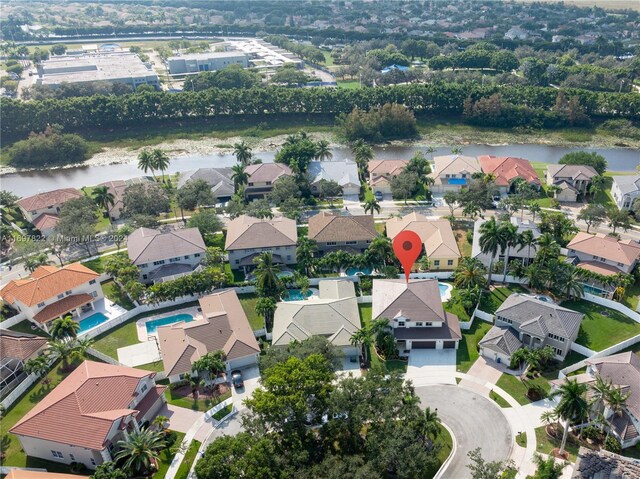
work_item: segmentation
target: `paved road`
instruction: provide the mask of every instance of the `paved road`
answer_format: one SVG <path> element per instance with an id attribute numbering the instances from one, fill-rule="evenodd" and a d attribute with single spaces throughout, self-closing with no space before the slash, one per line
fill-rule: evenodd
<path id="1" fill-rule="evenodd" d="M 457 449 L 453 458 L 443 477 L 454 479 L 464 479 L 470 477 L 469 470 L 466 466 L 469 462 L 467 453 L 478 447 L 482 447 L 482 456 L 486 461 L 503 460 L 509 458 L 512 442 L 512 432 L 506 418 L 497 406 L 490 400 L 475 393 L 456 386 L 442 385 L 438 386 L 434 385 L 426 387 L 416 387 L 415 391 L 422 401 L 422 405 L 437 409 L 441 419 L 454 433 L 457 443 Z"/>

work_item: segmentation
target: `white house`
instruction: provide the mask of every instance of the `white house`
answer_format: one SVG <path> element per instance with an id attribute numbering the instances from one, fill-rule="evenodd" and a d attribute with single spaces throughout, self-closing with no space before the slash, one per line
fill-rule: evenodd
<path id="1" fill-rule="evenodd" d="M 629 209 L 633 206 L 634 202 L 640 198 L 640 175 L 635 176 L 614 176 L 611 190 L 611 194 L 617 206 L 621 209 Z"/>
<path id="2" fill-rule="evenodd" d="M 309 178 L 312 191 L 315 195 L 320 193 L 320 180 L 334 181 L 342 187 L 342 193 L 344 197 L 358 198 L 360 190 L 360 184 L 356 162 L 347 160 L 341 161 L 316 161 L 310 162 L 307 172 Z"/>

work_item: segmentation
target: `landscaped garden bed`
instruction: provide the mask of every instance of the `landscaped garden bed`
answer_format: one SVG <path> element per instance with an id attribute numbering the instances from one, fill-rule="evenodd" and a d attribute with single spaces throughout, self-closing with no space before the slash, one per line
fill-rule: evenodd
<path id="1" fill-rule="evenodd" d="M 519 404 L 524 405 L 545 398 L 551 389 L 548 380 L 542 376 L 535 377 L 530 379 L 525 377 L 522 378 L 504 373 L 497 381 L 496 386 L 501 388 L 515 399 Z"/>
<path id="2" fill-rule="evenodd" d="M 204 412 L 210 409 L 217 404 L 231 397 L 232 393 L 229 387 L 226 383 L 218 384 L 213 387 L 207 386 L 198 388 L 198 392 L 195 397 L 191 386 L 187 384 L 179 384 L 178 387 L 171 385 L 167 393 L 167 401 L 171 404 L 177 406 Z"/>

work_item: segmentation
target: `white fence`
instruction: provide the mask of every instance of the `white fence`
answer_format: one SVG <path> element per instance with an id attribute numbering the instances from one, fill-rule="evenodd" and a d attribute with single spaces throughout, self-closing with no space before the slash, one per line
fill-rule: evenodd
<path id="1" fill-rule="evenodd" d="M 317 286 L 320 281 L 331 280 L 344 280 L 351 281 L 355 283 L 358 283 L 361 279 L 357 276 L 336 276 L 334 277 L 327 277 L 313 278 L 309 278 L 309 284 L 312 286 Z"/>
<path id="2" fill-rule="evenodd" d="M 459 325 L 462 330 L 469 330 L 473 324 L 475 318 L 478 318 L 482 320 L 493 324 L 493 320 L 494 316 L 491 314 L 485 312 L 478 309 L 477 305 L 472 315 L 470 320 L 465 322 L 460 320 Z"/>
<path id="3" fill-rule="evenodd" d="M 213 419 L 215 425 L 217 422 L 213 417 L 216 413 L 233 403 L 233 401 L 232 397 L 229 398 L 219 403 L 204 413 L 205 420 Z"/>
<path id="4" fill-rule="evenodd" d="M 591 302 L 613 309 L 627 316 L 631 319 L 635 321 L 640 323 L 640 314 L 634 311 L 620 303 L 615 301 L 600 297 L 589 293 L 584 293 L 584 299 Z"/>
<path id="5" fill-rule="evenodd" d="M 363 295 L 365 296 L 361 296 L 357 297 L 357 303 L 361 304 L 372 303 L 372 295 Z"/>
<path id="6" fill-rule="evenodd" d="M 590 358 L 594 356 L 595 356 L 596 352 L 586 347 L 573 342 L 571 346 L 571 350 L 588 357 Z"/>
<path id="7" fill-rule="evenodd" d="M 115 365 L 122 366 L 126 366 L 117 360 L 93 348 L 88 348 L 86 353 L 104 362 Z"/>
<path id="8" fill-rule="evenodd" d="M 4 321 L 0 322 L 0 329 L 7 329 L 17 324 L 26 319 L 26 316 L 24 312 L 20 312 L 20 313 L 10 318 L 4 320 Z"/>
<path id="9" fill-rule="evenodd" d="M 437 272 L 413 273 L 410 274 L 410 279 L 449 279 L 453 276 L 454 272 L 452 271 L 441 271 Z M 404 274 L 400 275 L 399 274 L 399 278 L 404 278 Z"/>

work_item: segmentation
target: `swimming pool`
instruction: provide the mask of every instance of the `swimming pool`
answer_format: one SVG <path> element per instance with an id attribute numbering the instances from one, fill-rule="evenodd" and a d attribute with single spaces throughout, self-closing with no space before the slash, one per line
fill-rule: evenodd
<path id="1" fill-rule="evenodd" d="M 79 322 L 80 326 L 78 333 L 79 334 L 83 333 L 109 320 L 107 316 L 102 313 L 98 312 L 84 319 Z"/>
<path id="2" fill-rule="evenodd" d="M 310 290 L 307 290 L 306 294 L 303 297 L 302 291 L 299 289 L 290 289 L 292 290 L 287 290 L 287 292 L 283 299 L 285 301 L 297 301 L 302 300 L 311 296 L 314 293 Z"/>
<path id="3" fill-rule="evenodd" d="M 367 276 L 371 275 L 372 271 L 372 268 L 368 267 L 359 268 L 351 267 L 344 272 L 348 276 L 361 276 L 365 275 Z"/>
<path id="4" fill-rule="evenodd" d="M 453 286 L 449 284 L 439 282 L 438 285 L 441 301 L 443 302 L 447 301 L 450 297 Z"/>
<path id="5" fill-rule="evenodd" d="M 149 321 L 145 323 L 146 329 L 148 334 L 156 333 L 158 327 L 169 325 L 180 321 L 189 322 L 193 321 L 194 318 L 191 314 L 182 313 L 157 319 Z"/>

